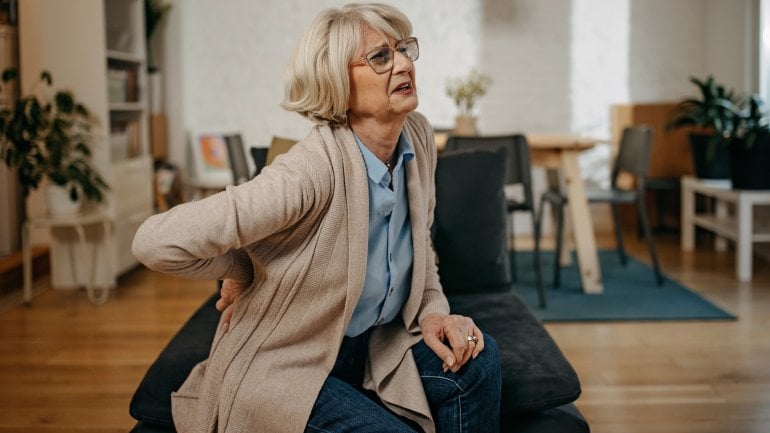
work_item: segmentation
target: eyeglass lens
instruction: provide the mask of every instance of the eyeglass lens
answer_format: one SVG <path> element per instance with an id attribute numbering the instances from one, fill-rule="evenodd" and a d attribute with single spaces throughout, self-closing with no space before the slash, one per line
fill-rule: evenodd
<path id="1" fill-rule="evenodd" d="M 388 47 L 383 47 L 369 53 L 366 58 L 367 61 L 372 68 L 378 73 L 382 73 L 390 70 L 393 64 L 394 53 L 392 48 Z M 411 61 L 415 61 L 419 56 L 419 46 L 416 38 L 409 38 L 398 42 L 396 45 L 396 49 Z"/>

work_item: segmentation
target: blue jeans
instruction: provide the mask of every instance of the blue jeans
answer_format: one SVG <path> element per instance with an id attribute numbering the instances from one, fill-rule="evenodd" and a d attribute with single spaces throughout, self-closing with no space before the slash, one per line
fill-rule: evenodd
<path id="1" fill-rule="evenodd" d="M 412 349 L 438 433 L 487 433 L 499 431 L 500 396 L 501 388 L 500 364 L 496 341 L 484 334 L 485 349 L 476 359 L 472 359 L 456 373 L 442 371 L 443 361 L 421 340 Z M 354 338 L 345 338 L 333 370 L 325 382 L 315 403 L 305 431 L 310 432 L 338 433 L 347 432 L 367 433 L 384 432 L 393 433 L 406 432 L 413 433 L 422 431 L 416 424 L 389 411 L 373 392 L 361 388 L 369 332 Z"/>

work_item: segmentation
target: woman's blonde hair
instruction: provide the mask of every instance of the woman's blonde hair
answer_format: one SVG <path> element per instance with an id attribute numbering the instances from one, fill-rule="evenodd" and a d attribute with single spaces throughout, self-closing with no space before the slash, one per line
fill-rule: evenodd
<path id="1" fill-rule="evenodd" d="M 285 93 L 282 105 L 286 110 L 297 112 L 318 124 L 336 126 L 344 126 L 348 123 L 347 112 L 350 93 L 349 66 L 363 42 L 363 30 L 366 25 L 376 31 L 399 40 L 409 37 L 412 32 L 411 23 L 403 13 L 394 7 L 383 4 L 348 4 L 341 8 L 330 8 L 321 12 L 305 32 L 291 59 L 286 75 L 284 86 Z"/>

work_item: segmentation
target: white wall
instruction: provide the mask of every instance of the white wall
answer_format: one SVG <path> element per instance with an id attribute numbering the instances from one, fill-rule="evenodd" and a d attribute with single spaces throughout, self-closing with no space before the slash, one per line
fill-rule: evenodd
<path id="1" fill-rule="evenodd" d="M 568 103 L 570 67 L 570 0 L 564 0 L 519 0 L 506 2 L 498 1 L 484 1 L 480 39 L 482 55 L 479 69 L 490 76 L 493 82 L 489 92 L 481 101 L 479 107 L 479 128 L 482 133 L 494 134 L 508 132 L 531 131 L 554 132 L 568 130 L 572 110 Z"/>
<path id="2" fill-rule="evenodd" d="M 283 75 L 291 54 L 303 31 L 321 9 L 343 5 L 348 1 L 324 0 L 311 3 L 295 0 L 271 0 L 267 1 L 235 0 L 223 3 L 210 0 L 193 2 L 174 0 L 171 14 L 164 30 L 165 39 L 163 68 L 167 111 L 170 117 L 170 158 L 177 163 L 184 163 L 185 129 L 242 131 L 246 144 L 260 147 L 268 145 L 272 135 L 303 138 L 312 124 L 296 114 L 284 111 L 280 106 L 283 94 Z M 406 13 L 412 21 L 421 46 L 417 80 L 421 101 L 420 110 L 437 124 L 449 126 L 453 124 L 454 109 L 449 98 L 444 95 L 444 82 L 449 75 L 463 73 L 481 62 L 480 41 L 481 10 L 479 1 L 448 0 L 439 2 L 419 2 L 397 1 L 391 2 Z"/>
<path id="3" fill-rule="evenodd" d="M 759 0 L 449 0 L 418 1 L 391 0 L 413 20 L 415 34 L 420 38 L 421 56 L 416 66 L 421 110 L 438 127 L 452 127 L 455 109 L 445 93 L 446 79 L 464 74 L 474 66 L 493 79 L 489 94 L 482 99 L 477 110 L 480 132 L 490 134 L 519 131 L 568 132 L 604 138 L 610 137 L 610 104 L 677 100 L 696 92 L 688 77 L 712 74 L 735 89 L 758 89 L 758 77 L 752 77 L 751 31 L 745 29 L 756 19 Z M 171 160 L 184 166 L 185 131 L 191 129 L 234 130 L 243 132 L 247 145 L 266 146 L 273 135 L 301 138 L 307 133 L 311 123 L 280 108 L 285 66 L 304 29 L 321 8 L 344 5 L 346 0 L 322 0 L 310 3 L 297 0 L 262 0 L 194 1 L 170 0 L 174 6 L 165 30 L 164 67 L 167 111 L 170 117 Z M 598 183 L 608 176 L 608 148 L 600 148 L 580 160 L 590 181 Z"/>

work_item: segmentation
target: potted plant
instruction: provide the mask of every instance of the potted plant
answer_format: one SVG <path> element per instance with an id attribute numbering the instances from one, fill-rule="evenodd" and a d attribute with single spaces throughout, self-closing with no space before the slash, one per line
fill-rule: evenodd
<path id="1" fill-rule="evenodd" d="M 729 159 L 727 147 L 729 141 L 736 133 L 739 122 L 737 114 L 736 97 L 734 92 L 715 82 L 713 76 L 709 76 L 704 82 L 692 76 L 690 81 L 697 86 L 701 94 L 700 99 L 693 98 L 684 100 L 678 104 L 667 127 L 671 128 L 694 127 L 689 135 L 694 161 L 695 175 L 700 178 L 729 178 Z"/>
<path id="2" fill-rule="evenodd" d="M 83 198 L 100 203 L 104 197 L 103 193 L 108 187 L 105 181 L 90 164 L 92 135 L 90 131 L 95 122 L 86 107 L 77 101 L 70 91 L 60 90 L 51 95 L 52 77 L 49 72 L 43 71 L 36 89 L 30 95 L 20 98 L 14 107 L 0 109 L 0 157 L 11 168 L 17 170 L 18 179 L 25 196 L 42 185 L 45 179 L 45 195 L 49 213 L 58 215 L 77 213 Z M 2 72 L 3 85 L 17 78 L 17 73 L 13 68 Z"/>
<path id="3" fill-rule="evenodd" d="M 738 123 L 736 133 L 730 141 L 730 147 L 731 177 L 734 189 L 759 189 L 763 190 L 770 189 L 770 119 L 764 109 L 764 104 L 760 96 L 754 95 L 743 101 L 740 110 L 736 112 Z"/>
<path id="4" fill-rule="evenodd" d="M 474 69 L 466 77 L 450 79 L 447 83 L 446 90 L 448 96 L 452 98 L 459 112 L 456 118 L 456 123 L 453 135 L 476 135 L 476 120 L 473 114 L 473 109 L 477 101 L 481 96 L 485 95 L 492 80 Z"/>

